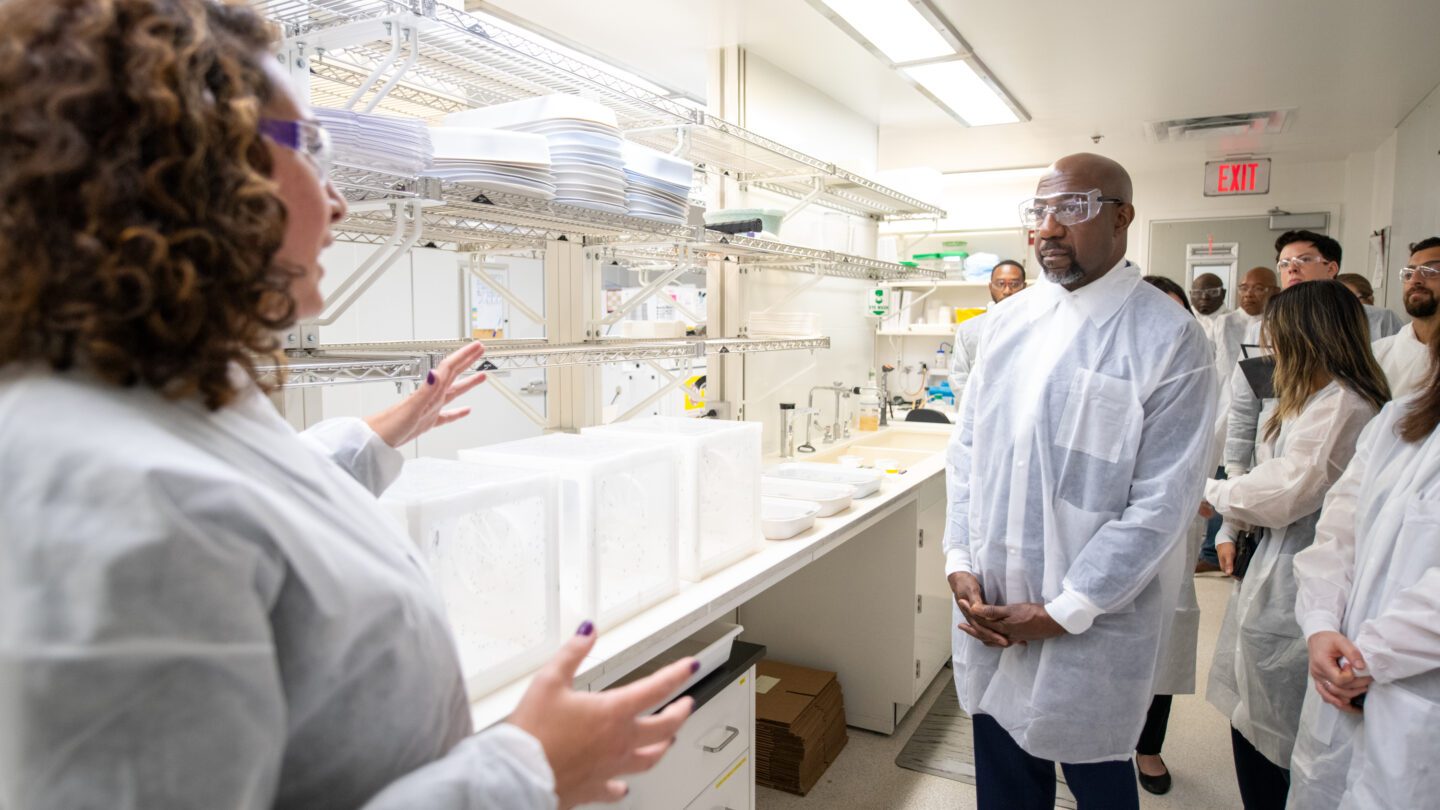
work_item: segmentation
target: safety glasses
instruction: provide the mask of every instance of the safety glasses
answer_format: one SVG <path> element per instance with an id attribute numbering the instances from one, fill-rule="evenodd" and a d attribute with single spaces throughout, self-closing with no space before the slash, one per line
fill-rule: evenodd
<path id="1" fill-rule="evenodd" d="M 332 163 L 333 155 L 329 133 L 317 122 L 305 120 L 285 120 L 261 118 L 259 128 L 261 133 L 279 145 L 300 153 L 311 163 L 322 177 L 327 175 Z"/>
<path id="2" fill-rule="evenodd" d="M 1440 278 L 1440 262 L 1435 263 L 1406 266 L 1399 271 L 1399 276 L 1402 283 L 1408 283 L 1417 275 L 1426 283 Z"/>
<path id="3" fill-rule="evenodd" d="M 1321 256 L 1312 254 L 1308 254 L 1286 259 L 1277 260 L 1276 269 L 1282 273 L 1293 267 L 1298 271 L 1310 265 L 1318 263 L 1323 263 L 1328 261 Z"/>
<path id="4" fill-rule="evenodd" d="M 1105 203 L 1121 205 L 1125 202 L 1117 197 L 1102 197 L 1100 189 L 1093 189 L 1087 192 L 1067 192 L 1035 197 L 1022 203 L 1018 208 L 1022 224 L 1030 230 L 1038 229 L 1051 215 L 1062 226 L 1074 226 L 1091 220 L 1097 216 Z"/>
<path id="5" fill-rule="evenodd" d="M 1188 292 L 1192 299 L 1205 300 L 1211 300 L 1223 297 L 1224 293 L 1223 287 L 1214 289 L 1193 289 Z"/>

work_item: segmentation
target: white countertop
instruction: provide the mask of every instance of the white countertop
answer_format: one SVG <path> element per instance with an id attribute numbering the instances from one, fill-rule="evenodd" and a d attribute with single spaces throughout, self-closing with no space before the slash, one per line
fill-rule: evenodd
<path id="1" fill-rule="evenodd" d="M 761 592 L 869 528 L 909 502 L 918 486 L 944 470 L 944 450 L 912 464 L 902 475 L 887 476 L 878 493 L 855 502 L 845 511 L 827 518 L 818 518 L 812 528 L 786 541 L 764 541 L 763 547 L 756 553 L 697 583 L 681 582 L 679 593 L 616 626 L 599 628 L 600 636 L 591 655 L 581 664 L 574 687 L 595 691 L 614 683 L 635 668 L 708 625 L 723 618 Z M 533 673 L 472 702 L 472 719 L 477 731 L 502 721 L 514 710 L 530 681 Z M 767 466 L 781 459 L 765 458 Z M 943 425 L 926 427 L 945 429 Z"/>

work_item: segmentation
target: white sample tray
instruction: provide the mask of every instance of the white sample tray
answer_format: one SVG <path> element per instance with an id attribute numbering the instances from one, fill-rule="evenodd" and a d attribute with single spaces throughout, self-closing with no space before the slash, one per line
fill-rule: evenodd
<path id="1" fill-rule="evenodd" d="M 584 435 L 609 437 L 633 444 L 669 447 L 677 453 L 677 483 L 679 511 L 680 577 L 695 582 L 757 551 L 761 547 L 760 506 L 760 480 L 762 461 L 762 426 L 755 422 L 658 416 L 639 418 L 584 430 Z"/>
<path id="2" fill-rule="evenodd" d="M 680 686 L 656 704 L 648 708 L 643 714 L 650 714 L 660 709 L 707 676 L 721 667 L 729 660 L 735 639 L 744 631 L 742 626 L 724 622 L 717 622 L 686 638 L 631 672 L 609 688 L 614 688 L 634 682 L 650 675 L 674 662 L 687 657 L 694 657 L 700 664 L 699 668 Z"/>
<path id="3" fill-rule="evenodd" d="M 849 485 L 854 488 L 854 498 L 859 499 L 865 498 L 877 493 L 884 478 L 883 473 L 838 467 L 834 465 L 814 462 L 786 462 L 778 465 L 766 471 L 766 475 L 816 482 Z"/>
<path id="4" fill-rule="evenodd" d="M 675 593 L 678 587 L 676 460 L 673 450 L 594 436 L 551 435 L 460 451 L 460 459 L 481 464 L 549 471 L 560 480 L 560 578 L 561 608 L 565 624 L 592 619 L 603 631 Z"/>
<path id="5" fill-rule="evenodd" d="M 767 540 L 787 540 L 811 528 L 820 511 L 820 506 L 811 502 L 776 498 L 762 498 L 762 531 Z"/>
<path id="6" fill-rule="evenodd" d="M 829 517 L 845 510 L 851 505 L 855 488 L 849 484 L 831 484 L 804 480 L 797 478 L 786 478 L 766 475 L 761 478 L 761 492 L 763 497 L 787 499 L 810 502 L 820 507 L 819 517 Z"/>
<path id="7" fill-rule="evenodd" d="M 407 462 L 400 477 L 383 495 L 380 502 L 403 522 L 430 570 L 446 606 L 469 696 L 474 700 L 542 665 L 560 645 L 557 483 L 552 475 L 522 470 L 487 469 L 457 461 L 423 458 Z"/>

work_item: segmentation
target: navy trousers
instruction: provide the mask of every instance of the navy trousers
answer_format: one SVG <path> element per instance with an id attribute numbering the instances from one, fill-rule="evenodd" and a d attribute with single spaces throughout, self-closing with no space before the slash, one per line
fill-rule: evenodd
<path id="1" fill-rule="evenodd" d="M 1007 731 L 988 715 L 977 714 L 973 718 L 977 797 L 979 810 L 1053 810 L 1056 796 L 1055 763 L 1032 756 L 1021 749 Z M 1061 764 L 1068 787 L 1076 798 L 1079 810 L 1140 810 L 1137 780 L 1130 759 L 1090 764 Z"/>

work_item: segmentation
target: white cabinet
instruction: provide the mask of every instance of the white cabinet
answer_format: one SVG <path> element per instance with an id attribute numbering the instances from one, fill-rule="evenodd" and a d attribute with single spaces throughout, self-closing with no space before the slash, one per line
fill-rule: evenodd
<path id="1" fill-rule="evenodd" d="M 837 673 L 843 691 L 847 725 L 890 734 L 943 665 L 950 652 L 950 600 L 941 547 L 945 520 L 945 478 L 942 470 L 921 483 L 886 516 L 843 545 L 820 558 L 742 606 L 739 621 L 747 629 L 741 638 L 766 645 L 772 659 Z"/>
<path id="2" fill-rule="evenodd" d="M 676 735 L 676 742 L 658 765 L 649 772 L 628 778 L 630 792 L 620 803 L 611 805 L 588 805 L 587 808 L 625 808 L 629 810 L 676 810 L 681 807 L 733 810 L 751 810 L 754 803 L 754 786 L 752 756 L 754 739 L 755 665 L 750 660 L 738 674 L 732 669 L 726 686 L 697 709 Z M 764 649 L 738 643 L 737 647 L 748 647 L 757 651 L 752 658 L 759 659 Z M 738 661 L 733 654 L 730 662 Z"/>

